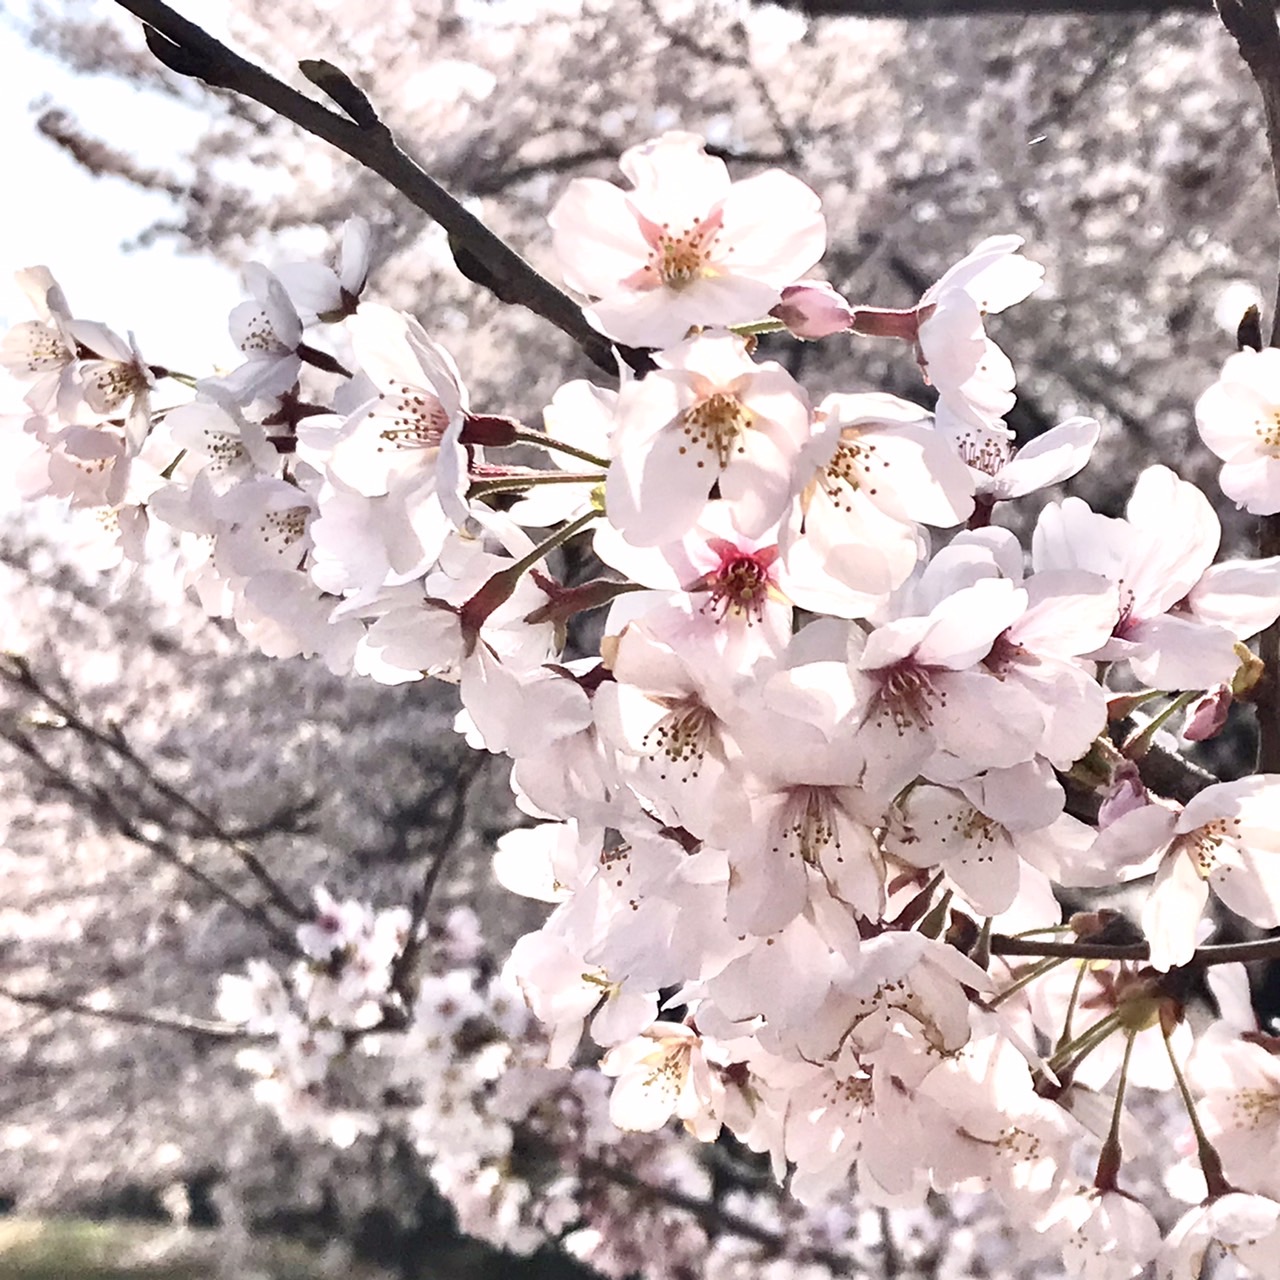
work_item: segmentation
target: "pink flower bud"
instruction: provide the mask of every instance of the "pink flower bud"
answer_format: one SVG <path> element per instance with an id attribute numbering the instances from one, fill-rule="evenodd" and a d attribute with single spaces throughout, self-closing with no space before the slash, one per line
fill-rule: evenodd
<path id="1" fill-rule="evenodd" d="M 1230 688 L 1223 683 L 1204 695 L 1192 708 L 1181 735 L 1188 741 L 1198 742 L 1210 739 L 1217 735 L 1225 725 L 1233 699 Z"/>
<path id="2" fill-rule="evenodd" d="M 794 336 L 807 340 L 815 340 L 849 329 L 855 313 L 846 300 L 827 283 L 818 281 L 805 281 L 786 287 L 782 292 L 782 301 L 769 313 L 782 321 Z"/>
<path id="3" fill-rule="evenodd" d="M 1118 766 L 1114 772 L 1110 789 L 1101 801 L 1098 817 L 1099 830 L 1103 830 L 1133 809 L 1140 808 L 1150 803 L 1147 791 L 1141 779 L 1136 764 L 1127 760 Z"/>

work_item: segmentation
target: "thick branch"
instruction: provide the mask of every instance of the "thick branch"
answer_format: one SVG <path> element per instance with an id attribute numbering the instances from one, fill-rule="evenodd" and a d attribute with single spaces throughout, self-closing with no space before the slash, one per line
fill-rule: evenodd
<path id="1" fill-rule="evenodd" d="M 597 367 L 612 375 L 618 370 L 613 345 L 587 323 L 580 306 L 538 272 L 441 187 L 397 144 L 389 129 L 375 115 L 358 89 L 339 70 L 310 62 L 306 74 L 349 113 L 343 115 L 298 92 L 240 56 L 158 0 L 117 0 L 118 4 L 146 23 L 148 46 L 169 69 L 250 98 L 334 146 L 381 177 L 446 230 L 458 269 L 504 302 L 523 305 L 567 334 Z M 646 351 L 618 346 L 618 355 L 638 373 L 653 367 Z M 317 66 L 327 68 L 327 78 L 316 71 Z"/>
<path id="2" fill-rule="evenodd" d="M 991 954 L 1032 958 L 1060 957 L 1080 959 L 1146 961 L 1149 957 L 1149 945 L 1145 942 L 1119 945 L 1082 942 L 1039 941 L 1034 939 L 994 935 L 990 941 Z M 1188 969 L 1205 968 L 1226 963 L 1242 963 L 1280 959 L 1280 937 L 1270 937 L 1249 942 L 1211 945 L 1199 947 L 1181 968 Z"/>
<path id="3" fill-rule="evenodd" d="M 1208 15 L 1212 12 L 1212 0 L 1036 0 L 1033 5 L 1024 0 L 775 0 L 781 7 L 799 10 L 810 16 L 850 16 L 915 20 L 940 17 L 991 16 L 1035 17 L 1064 14 L 1100 17 L 1140 13 L 1155 16 L 1169 12 L 1190 12 Z"/>
<path id="4" fill-rule="evenodd" d="M 1274 0 L 1216 0 L 1221 20 L 1233 37 L 1259 89 L 1264 112 L 1266 138 L 1273 177 L 1280 200 L 1280 29 L 1277 24 Z M 1260 738 L 1259 769 L 1263 772 L 1280 772 L 1280 621 L 1266 630 L 1259 640 L 1259 653 L 1267 672 L 1256 699 Z M 1280 515 L 1262 517 L 1259 527 L 1259 552 L 1263 557 L 1280 554 Z M 1278 276 L 1276 303 L 1273 311 L 1270 346 L 1280 345 L 1280 280 Z"/>

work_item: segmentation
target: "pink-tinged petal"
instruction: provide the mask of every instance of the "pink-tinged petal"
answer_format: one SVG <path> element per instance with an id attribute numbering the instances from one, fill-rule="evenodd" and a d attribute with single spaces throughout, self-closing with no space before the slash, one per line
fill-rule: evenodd
<path id="1" fill-rule="evenodd" d="M 1092 652 L 1106 642 L 1118 620 L 1119 604 L 1116 585 L 1099 575 L 1077 570 L 1054 570 L 1035 574 L 1023 583 L 1028 595 L 1027 611 L 1011 627 L 1010 636 L 1015 642 L 1039 654 L 1048 654 L 1068 658 Z"/>
<path id="2" fill-rule="evenodd" d="M 1019 885 L 1019 860 L 1007 837 L 996 835 L 979 845 L 969 844 L 962 853 L 947 860 L 945 868 L 950 878 L 974 907 L 986 915 L 996 916 L 1009 908 L 1017 896 Z"/>
<path id="3" fill-rule="evenodd" d="M 1220 683 L 1229 683 L 1239 665 L 1239 658 L 1235 652 L 1236 637 L 1227 630 L 1189 617 L 1166 614 L 1141 623 L 1126 631 L 1126 638 L 1141 649 L 1130 658 L 1131 669 L 1139 680 L 1153 687 L 1169 691 L 1204 689 Z"/>
<path id="4" fill-rule="evenodd" d="M 1071 419 L 1047 431 L 1019 450 L 1011 461 L 1002 468 L 997 481 L 997 496 L 1006 499 L 1017 498 L 1053 484 L 1059 483 L 1077 474 L 1088 462 L 1101 430 L 1100 425 L 1096 420 L 1081 417 Z"/>
<path id="5" fill-rule="evenodd" d="M 1016 254 L 1024 242 L 1022 237 L 1014 235 L 991 236 L 981 242 L 963 259 L 948 270 L 939 281 L 928 289 L 922 297 L 922 305 L 934 301 L 947 289 L 960 289 L 969 294 L 984 312 L 995 314 L 1024 299 L 1038 286 L 1044 276 L 1044 268 Z"/>
<path id="6" fill-rule="evenodd" d="M 1098 836 L 1089 853 L 1089 871 L 1086 876 L 1073 878 L 1072 884 L 1094 886 L 1114 885 L 1151 873 L 1173 839 L 1179 815 L 1165 805 L 1146 804 L 1117 816 Z"/>
<path id="7" fill-rule="evenodd" d="M 870 453 L 866 476 L 871 501 L 892 517 L 903 522 L 917 522 L 948 529 L 967 519 L 973 510 L 973 480 L 966 466 L 944 437 L 926 427 L 903 425 L 876 433 L 866 446 Z M 882 468 L 884 484 L 876 484 L 877 474 Z"/>
<path id="8" fill-rule="evenodd" d="M 660 432 L 647 450 L 637 450 L 612 462 L 606 485 L 606 501 L 609 519 L 635 546 L 655 546 L 681 537 L 695 524 L 720 473 L 715 467 L 697 465 L 698 459 L 686 452 L 685 437 L 679 430 Z"/>
<path id="9" fill-rule="evenodd" d="M 1125 512 L 1131 526 L 1144 536 L 1140 547 L 1129 557 L 1123 579 L 1134 600 L 1133 611 L 1139 617 L 1151 617 L 1166 611 L 1184 597 L 1214 560 L 1220 541 L 1220 524 L 1206 496 L 1197 487 L 1182 480 L 1166 466 L 1149 466 L 1139 477 Z"/>
<path id="10" fill-rule="evenodd" d="M 758 538 L 777 523 L 786 510 L 791 496 L 790 456 L 762 431 L 748 431 L 743 442 L 743 452 L 731 457 L 720 478 L 721 495 L 731 507 L 735 524 L 746 538 Z"/>
<path id="11" fill-rule="evenodd" d="M 1280 511 L 1280 457 L 1265 456 L 1238 463 L 1227 463 L 1220 471 L 1219 482 L 1224 494 L 1240 507 L 1255 515 L 1270 515 Z"/>
<path id="12" fill-rule="evenodd" d="M 1213 565 L 1205 573 L 1190 594 L 1187 602 L 1195 616 L 1205 622 L 1226 628 L 1243 641 L 1269 626 L 1280 614 L 1280 556 L 1251 561 L 1235 560 Z"/>
<path id="13" fill-rule="evenodd" d="M 1158 970 L 1165 971 L 1189 960 L 1195 949 L 1197 928 L 1208 899 L 1209 885 L 1198 873 L 1195 865 L 1186 854 L 1176 851 L 1164 859 L 1159 867 L 1151 894 L 1144 906 L 1141 919 L 1143 931 L 1150 945 L 1150 964 Z"/>
<path id="14" fill-rule="evenodd" d="M 939 748 L 971 763 L 976 771 L 987 768 L 1008 768 L 1026 760 L 1034 753 L 1044 728 L 1044 719 L 1038 703 L 1020 687 L 979 671 L 952 671 L 938 676 L 938 686 L 946 697 L 934 706 L 932 730 Z"/>
<path id="15" fill-rule="evenodd" d="M 554 234 L 554 246 L 566 285 L 589 298 L 607 295 L 645 264 L 650 251 L 627 195 L 613 184 L 593 177 L 573 180 L 550 212 L 548 220 Z"/>
<path id="16" fill-rule="evenodd" d="M 916 658 L 922 665 L 955 669 L 967 668 L 987 656 L 996 638 L 1020 617 L 1026 607 L 1027 593 L 1006 579 L 987 578 L 952 593 L 933 610 L 931 627 L 917 647 Z"/>
<path id="17" fill-rule="evenodd" d="M 709 321 L 697 299 L 667 288 L 616 292 L 583 311 L 593 327 L 617 342 L 632 346 L 669 347 L 682 341 L 693 326 Z"/>
<path id="18" fill-rule="evenodd" d="M 1212 452 L 1225 462 L 1241 462 L 1255 456 L 1259 448 L 1277 428 L 1274 403 L 1270 397 L 1245 384 L 1220 381 L 1209 388 L 1198 400 L 1195 409 L 1197 425 L 1201 439 Z M 1280 379 L 1272 394 L 1280 394 Z"/>
<path id="19" fill-rule="evenodd" d="M 1225 859 L 1211 874 L 1209 882 L 1216 894 L 1229 909 L 1262 928 L 1274 928 L 1280 925 L 1280 853 L 1242 848 L 1229 861 Z"/>
<path id="20" fill-rule="evenodd" d="M 670 223 L 673 231 L 684 232 L 696 218 L 706 218 L 713 206 L 729 192 L 731 184 L 727 168 L 722 160 L 705 154 L 703 139 L 696 134 L 673 131 L 629 149 L 619 159 L 619 167 L 635 189 L 631 197 L 647 218 L 658 224 Z"/>
<path id="21" fill-rule="evenodd" d="M 733 185 L 723 202 L 722 238 L 734 248 L 727 265 L 734 271 L 767 282 L 780 289 L 801 276 L 822 258 L 826 245 L 826 227 L 818 195 L 798 179 L 775 168 Z"/>

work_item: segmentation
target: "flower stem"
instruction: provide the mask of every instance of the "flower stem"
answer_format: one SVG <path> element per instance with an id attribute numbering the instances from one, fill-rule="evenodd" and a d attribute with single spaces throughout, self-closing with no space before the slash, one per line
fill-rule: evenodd
<path id="1" fill-rule="evenodd" d="M 1206 1180 L 1207 1192 L 1210 1199 L 1226 1194 L 1233 1189 L 1225 1176 L 1220 1156 L 1208 1138 L 1200 1121 L 1196 1105 L 1174 1052 L 1170 1035 L 1166 1032 L 1164 1036 L 1166 1049 L 1176 1082 L 1197 1142 L 1197 1157 Z"/>
<path id="2" fill-rule="evenodd" d="M 1172 700 L 1168 706 L 1155 716 L 1142 728 L 1136 732 L 1126 741 L 1121 749 L 1123 755 L 1132 760 L 1141 759 L 1146 753 L 1156 732 L 1172 717 L 1202 696 L 1202 691 L 1187 691 Z"/>
<path id="3" fill-rule="evenodd" d="M 608 460 L 588 451 L 554 438 L 546 433 L 528 430 L 515 430 L 515 442 L 530 444 L 547 450 L 556 451 L 575 457 L 594 466 L 606 468 L 610 465 Z"/>
<path id="4" fill-rule="evenodd" d="M 1060 1048 L 1071 1039 L 1072 1024 L 1087 967 L 1085 964 L 1080 963 L 1069 1000 L 1064 1020 L 1063 1031 L 1054 1049 Z"/>
<path id="5" fill-rule="evenodd" d="M 987 1009 L 995 1009 L 1011 996 L 1064 962 L 1065 958 L 1052 957 L 1040 961 L 1015 979 L 1010 984 L 987 1002 Z"/>
<path id="6" fill-rule="evenodd" d="M 1120 1128 L 1123 1101 L 1127 1082 L 1127 1073 L 1137 1032 L 1131 1028 L 1127 1034 L 1127 1039 L 1118 1082 L 1109 1132 L 1101 1150 L 1097 1166 L 1094 1183 L 1095 1188 L 1104 1192 L 1116 1190 L 1118 1174 L 1122 1158 L 1120 1139 Z"/>
<path id="7" fill-rule="evenodd" d="M 469 491 L 469 497 L 478 498 L 495 493 L 517 491 L 539 486 L 562 484 L 601 484 L 607 479 L 605 473 L 576 473 L 547 471 L 493 479 L 474 481 Z"/>
<path id="8" fill-rule="evenodd" d="M 1119 1012 L 1113 1011 L 1088 1028 L 1078 1036 L 1055 1049 L 1047 1064 L 1051 1070 L 1056 1070 L 1074 1058 L 1077 1062 L 1085 1057 L 1107 1039 L 1121 1025 Z"/>
<path id="9" fill-rule="evenodd" d="M 732 332 L 740 336 L 747 337 L 784 331 L 787 327 L 783 320 L 771 318 L 764 320 L 740 325 L 730 326 Z"/>

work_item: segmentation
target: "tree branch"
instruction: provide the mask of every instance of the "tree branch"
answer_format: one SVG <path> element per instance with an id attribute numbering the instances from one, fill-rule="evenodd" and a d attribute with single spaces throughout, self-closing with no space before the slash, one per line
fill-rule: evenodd
<path id="1" fill-rule="evenodd" d="M 991 954 L 1032 958 L 1062 957 L 1067 958 L 1142 962 L 1149 959 L 1149 945 L 1145 942 L 1130 944 L 1108 944 L 1081 942 L 1038 941 L 1033 939 L 994 935 L 990 940 Z M 1227 963 L 1243 963 L 1280 959 L 1280 935 L 1248 942 L 1210 945 L 1198 948 L 1180 969 L 1199 969 Z"/>
<path id="2" fill-rule="evenodd" d="M 162 861 L 182 872 L 224 903 L 258 924 L 280 948 L 290 955 L 299 955 L 299 947 L 295 939 L 275 922 L 261 905 L 245 902 L 179 853 L 174 847 L 160 837 L 148 835 L 120 807 L 107 789 L 92 783 L 80 781 L 47 757 L 29 735 L 12 726 L 2 726 L 0 736 L 39 770 L 47 784 L 75 801 L 83 810 L 111 827 L 126 838 L 141 844 Z"/>
<path id="3" fill-rule="evenodd" d="M 49 993 L 24 993 L 0 986 L 0 996 L 15 1003 L 54 1012 L 68 1012 L 120 1024 L 181 1032 L 197 1039 L 248 1042 L 267 1038 L 249 1033 L 236 1024 L 195 1018 L 182 1014 L 138 1011 L 98 1007 L 82 1001 Z"/>
<path id="4" fill-rule="evenodd" d="M 323 65 L 322 88 L 349 113 L 341 115 L 299 92 L 237 54 L 158 0 L 115 0 L 145 24 L 148 47 L 162 63 L 174 71 L 252 99 L 338 149 L 381 177 L 446 230 L 458 269 L 502 301 L 527 307 L 569 336 L 597 367 L 613 376 L 617 371 L 614 344 L 589 325 L 579 305 L 544 277 L 433 180 L 398 144 L 361 93 L 344 74 L 327 64 L 307 63 L 309 69 Z M 635 372 L 646 372 L 653 367 L 649 354 L 641 349 L 618 346 L 616 352 Z"/>
<path id="5" fill-rule="evenodd" d="M 220 822 L 183 793 L 159 777 L 148 763 L 140 757 L 118 725 L 112 725 L 109 731 L 102 730 L 85 720 L 71 704 L 55 694 L 40 680 L 24 657 L 14 654 L 0 655 L 0 678 L 37 697 L 63 721 L 64 728 L 126 761 L 158 795 L 193 819 L 196 825 L 195 835 L 213 838 L 227 846 L 242 863 L 276 906 L 292 919 L 300 921 L 310 918 L 311 913 L 297 905 L 240 836 L 224 828 Z"/>
<path id="6" fill-rule="evenodd" d="M 1261 94 L 1273 181 L 1280 201 L 1280 34 L 1273 0 L 1216 0 L 1220 19 L 1233 38 Z M 1261 634 L 1258 651 L 1266 670 L 1255 699 L 1259 728 L 1259 771 L 1280 773 L 1280 620 Z M 1258 536 L 1259 554 L 1264 557 L 1280 554 L 1280 514 L 1260 518 Z M 1278 272 L 1276 301 L 1273 310 L 1270 346 L 1280 345 L 1280 276 Z"/>
<path id="7" fill-rule="evenodd" d="M 673 1187 L 664 1187 L 646 1181 L 630 1170 L 612 1162 L 597 1158 L 585 1158 L 578 1163 L 580 1177 L 598 1177 L 635 1193 L 640 1197 L 658 1201 L 689 1213 L 705 1226 L 752 1241 L 766 1248 L 771 1255 L 802 1261 L 813 1261 L 829 1268 L 837 1275 L 848 1272 L 850 1260 L 829 1250 L 792 1246 L 784 1234 L 759 1225 L 711 1201 L 691 1195 Z"/>

